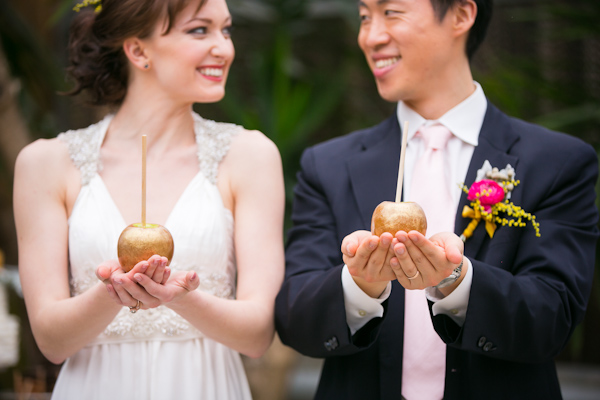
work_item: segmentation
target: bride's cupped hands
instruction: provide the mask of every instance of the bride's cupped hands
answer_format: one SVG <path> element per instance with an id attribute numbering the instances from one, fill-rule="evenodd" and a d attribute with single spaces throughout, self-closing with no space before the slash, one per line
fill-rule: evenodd
<path id="1" fill-rule="evenodd" d="M 199 285 L 198 275 L 193 271 L 174 271 L 167 265 L 168 261 L 166 257 L 155 255 L 146 261 L 139 262 L 129 272 L 125 272 L 117 260 L 107 261 L 96 268 L 96 275 L 105 285 L 110 296 L 117 304 L 128 307 L 133 310 L 142 309 L 150 309 L 170 303 L 181 298 L 191 291 L 195 290 Z"/>

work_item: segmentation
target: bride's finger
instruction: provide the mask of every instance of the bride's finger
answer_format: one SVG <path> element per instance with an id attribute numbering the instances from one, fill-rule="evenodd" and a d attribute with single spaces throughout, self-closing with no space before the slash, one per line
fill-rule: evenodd
<path id="1" fill-rule="evenodd" d="M 164 270 L 163 278 L 162 282 L 159 282 L 163 285 L 166 284 L 166 283 L 170 277 L 171 273 L 171 270 L 169 266 L 165 267 L 165 272 Z"/>
<path id="2" fill-rule="evenodd" d="M 137 299 L 133 298 L 129 292 L 124 288 L 125 279 L 128 279 L 123 277 L 119 277 L 114 279 L 113 278 L 114 285 L 113 283 L 113 288 L 115 292 L 118 297 L 121 304 L 125 306 L 131 307 L 135 307 L 137 304 Z"/>
<path id="3" fill-rule="evenodd" d="M 114 288 L 112 284 L 106 284 L 106 286 L 107 292 L 108 292 L 111 299 L 120 304 L 121 304 L 121 301 Z"/>
<path id="4" fill-rule="evenodd" d="M 96 270 L 96 274 L 97 278 L 101 281 L 104 281 L 110 278 L 111 272 L 111 270 L 109 266 L 105 265 L 99 265 Z"/>
<path id="5" fill-rule="evenodd" d="M 166 295 L 167 293 L 164 285 L 155 283 L 151 278 L 144 274 L 136 274 L 134 277 L 135 281 L 151 296 L 162 301 L 166 301 Z"/>
<path id="6" fill-rule="evenodd" d="M 151 278 L 153 277 L 156 272 L 160 267 L 161 263 L 161 257 L 157 255 L 153 255 L 148 259 L 148 263 L 149 265 L 147 271 L 144 273 Z"/>
<path id="7" fill-rule="evenodd" d="M 138 284 L 137 277 L 140 276 L 145 276 L 148 280 L 153 281 L 145 275 L 140 273 L 136 273 L 133 280 L 128 279 L 124 279 L 122 284 L 120 285 L 133 299 L 141 301 L 148 308 L 155 308 L 161 304 L 160 300 L 148 293 L 145 288 Z"/>
<path id="8" fill-rule="evenodd" d="M 185 285 L 184 283 L 184 288 L 190 291 L 196 290 L 199 286 L 199 280 L 198 276 L 195 271 L 191 271 L 186 274 Z"/>
<path id="9" fill-rule="evenodd" d="M 102 281 L 106 281 L 111 277 L 113 273 L 116 273 L 121 270 L 121 266 L 117 260 L 111 260 L 102 263 L 97 267 L 95 272 L 98 279 Z"/>
<path id="10" fill-rule="evenodd" d="M 164 276 L 165 271 L 168 261 L 169 260 L 165 257 L 160 257 L 157 268 L 155 270 L 154 274 L 152 275 L 152 279 L 157 283 L 162 283 Z"/>

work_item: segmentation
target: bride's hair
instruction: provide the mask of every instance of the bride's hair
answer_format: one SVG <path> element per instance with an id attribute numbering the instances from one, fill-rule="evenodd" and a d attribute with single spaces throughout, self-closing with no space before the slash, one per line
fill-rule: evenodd
<path id="1" fill-rule="evenodd" d="M 66 94 L 75 95 L 84 92 L 89 94 L 88 101 L 94 105 L 119 106 L 125 98 L 129 81 L 128 62 L 122 47 L 125 39 L 132 37 L 148 38 L 160 22 L 165 21 L 166 28 L 163 34 L 167 34 L 174 24 L 178 14 L 191 3 L 198 2 L 198 11 L 207 0 L 102 0 L 101 11 L 96 13 L 93 7 L 87 7 L 77 14 L 71 26 L 68 49 L 69 55 L 67 73 L 74 81 L 75 87 Z"/>

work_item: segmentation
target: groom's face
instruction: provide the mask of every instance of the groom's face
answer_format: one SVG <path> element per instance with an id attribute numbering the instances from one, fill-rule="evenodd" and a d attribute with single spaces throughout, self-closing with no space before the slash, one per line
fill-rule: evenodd
<path id="1" fill-rule="evenodd" d="M 359 7 L 361 21 L 358 42 L 374 75 L 380 95 L 388 101 L 423 102 L 430 96 L 435 95 L 436 90 L 441 90 L 445 81 L 452 78 L 449 66 L 455 61 L 456 55 L 453 31 L 453 9 L 449 11 L 440 22 L 429 0 L 360 0 Z"/>

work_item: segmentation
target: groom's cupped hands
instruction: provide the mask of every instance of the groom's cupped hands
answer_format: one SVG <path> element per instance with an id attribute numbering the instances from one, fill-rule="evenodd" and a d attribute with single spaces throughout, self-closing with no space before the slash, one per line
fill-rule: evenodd
<path id="1" fill-rule="evenodd" d="M 399 231 L 395 237 L 388 233 L 384 233 L 380 237 L 372 235 L 370 231 L 360 230 L 350 234 L 343 239 L 341 247 L 344 262 L 357 285 L 370 296 L 376 298 L 380 296 L 389 282 L 396 279 L 405 288 L 411 290 L 434 286 L 450 275 L 455 268 L 462 262 L 464 247 L 463 241 L 453 233 L 445 232 L 434 235 L 428 239 L 420 233 L 415 231 L 407 232 Z M 460 279 L 455 285 L 444 290 L 446 296 L 460 283 Z"/>

